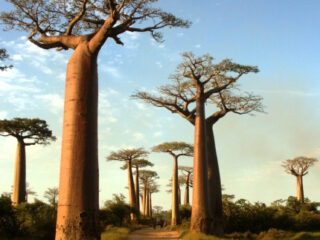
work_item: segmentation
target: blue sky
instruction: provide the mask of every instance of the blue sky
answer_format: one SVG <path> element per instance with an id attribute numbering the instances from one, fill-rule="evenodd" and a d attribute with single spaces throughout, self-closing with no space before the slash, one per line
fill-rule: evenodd
<path id="1" fill-rule="evenodd" d="M 235 194 L 237 198 L 245 198 L 252 202 L 259 201 L 269 203 L 274 200 L 295 194 L 295 179 L 284 172 L 281 166 L 281 161 L 302 155 L 320 158 L 320 85 L 319 34 L 320 17 L 318 13 L 320 2 L 316 0 L 270 0 L 266 1 L 232 0 L 176 0 L 172 1 L 159 1 L 158 5 L 178 16 L 186 18 L 194 22 L 189 29 L 167 29 L 163 31 L 165 42 L 157 43 L 147 34 L 125 34 L 121 37 L 126 46 L 117 45 L 109 39 L 99 54 L 99 135 L 100 199 L 101 204 L 115 193 L 121 192 L 127 195 L 127 180 L 126 173 L 120 169 L 121 163 L 105 161 L 106 156 L 112 151 L 129 147 L 144 147 L 148 149 L 157 144 L 167 141 L 180 141 L 193 142 L 193 127 L 185 120 L 162 109 L 151 107 L 129 98 L 135 90 L 153 91 L 159 86 L 166 83 L 169 76 L 181 60 L 180 54 L 186 51 L 192 51 L 198 55 L 208 53 L 219 61 L 224 58 L 231 58 L 238 63 L 256 65 L 261 71 L 257 74 L 251 74 L 240 79 L 241 89 L 263 95 L 266 113 L 253 116 L 237 116 L 231 114 L 220 120 L 214 128 L 222 180 L 226 193 Z M 59 140 L 48 146 L 32 146 L 27 148 L 27 181 L 32 189 L 38 193 L 38 198 L 43 199 L 43 193 L 49 187 L 58 186 L 65 72 L 68 59 L 72 52 L 44 51 L 26 41 L 27 32 L 0 32 L 0 46 L 7 49 L 15 67 L 11 70 L 0 73 L 0 118 L 27 117 L 37 117 L 47 120 Z M 10 191 L 13 180 L 13 170 L 16 144 L 15 139 L 1 137 L 0 142 L 0 192 Z M 160 175 L 161 192 L 154 195 L 154 205 L 160 205 L 167 209 L 170 207 L 170 197 L 165 186 L 168 182 L 172 171 L 172 159 L 164 154 L 151 154 L 149 158 Z M 317 188 L 320 178 L 320 164 L 316 164 L 304 180 L 306 196 L 315 201 L 320 201 L 320 194 Z M 180 165 L 192 165 L 192 159 L 180 159 Z M 8 9 L 8 4 L 2 1 L 0 5 L 1 10 Z"/>

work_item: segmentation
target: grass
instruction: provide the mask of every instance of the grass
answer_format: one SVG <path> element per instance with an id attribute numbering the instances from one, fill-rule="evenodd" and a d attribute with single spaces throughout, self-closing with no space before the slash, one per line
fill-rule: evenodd
<path id="1" fill-rule="evenodd" d="M 129 228 L 121 227 L 107 227 L 105 233 L 104 231 L 101 235 L 101 240 L 127 240 L 128 236 L 131 231 Z"/>
<path id="2" fill-rule="evenodd" d="M 258 233 L 260 234 L 255 234 L 248 232 L 242 233 L 238 233 L 226 234 L 224 238 L 220 238 L 203 234 L 201 233 L 191 233 L 187 231 L 182 231 L 181 234 L 181 238 L 185 240 L 319 240 L 320 238 L 320 232 L 297 232 L 299 233 L 290 232 L 274 229 L 267 230 L 269 231 Z"/>

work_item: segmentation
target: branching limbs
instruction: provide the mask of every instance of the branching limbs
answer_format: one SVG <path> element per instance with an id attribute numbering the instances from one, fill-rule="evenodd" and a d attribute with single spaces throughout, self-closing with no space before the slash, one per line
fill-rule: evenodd
<path id="1" fill-rule="evenodd" d="M 157 0 L 135 0 L 131 1 L 127 0 L 97 0 L 93 1 L 87 0 L 76 1 L 62 0 L 48 1 L 26 0 L 7 0 L 13 5 L 14 9 L 8 12 L 2 12 L 0 16 L 0 21 L 5 25 L 7 30 L 16 29 L 29 32 L 29 40 L 34 44 L 45 49 L 55 48 L 60 49 L 76 48 L 81 41 L 85 40 L 90 41 L 89 48 L 93 53 L 98 51 L 102 46 L 107 38 L 112 38 L 119 44 L 123 44 L 118 35 L 127 31 L 134 32 L 150 32 L 154 39 L 158 41 L 162 40 L 162 36 L 157 30 L 167 27 L 188 27 L 190 22 L 178 18 L 171 14 L 150 6 Z M 146 26 L 146 22 L 152 25 Z"/>
<path id="2" fill-rule="evenodd" d="M 308 170 L 314 163 L 318 161 L 316 158 L 300 157 L 298 157 L 291 160 L 287 160 L 282 163 L 282 165 L 285 169 L 286 172 L 293 175 L 297 177 L 300 176 L 306 176 L 304 175 L 308 174 Z"/>

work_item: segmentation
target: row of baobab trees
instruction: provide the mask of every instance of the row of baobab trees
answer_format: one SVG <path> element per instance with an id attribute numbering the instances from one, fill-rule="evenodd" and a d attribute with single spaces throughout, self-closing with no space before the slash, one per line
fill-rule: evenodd
<path id="1" fill-rule="evenodd" d="M 140 214 L 140 204 L 139 198 L 140 194 L 139 185 L 140 187 L 139 180 L 141 180 L 143 185 L 142 204 L 142 214 L 146 216 L 152 216 L 151 194 L 158 191 L 158 186 L 155 182 L 155 179 L 159 177 L 155 171 L 147 170 L 139 170 L 142 168 L 154 165 L 146 159 L 148 152 L 142 148 L 136 148 L 134 149 L 123 149 L 116 152 L 112 152 L 106 159 L 110 161 L 121 161 L 125 162 L 121 169 L 127 169 L 128 177 L 129 205 L 136 210 L 136 214 Z M 179 171 L 178 162 L 178 158 L 184 156 L 189 157 L 193 156 L 193 146 L 184 142 L 165 142 L 152 148 L 152 152 L 166 153 L 172 156 L 173 160 L 172 189 L 172 212 L 171 225 L 176 226 L 174 225 L 180 224 L 179 207 L 179 194 L 178 169 Z M 187 204 L 189 204 L 189 181 L 192 168 L 182 167 L 180 169 L 186 172 L 186 191 Z M 138 216 L 134 214 L 131 214 L 131 219 L 135 220 Z M 135 169 L 135 182 L 133 179 L 133 169 Z"/>
<path id="2" fill-rule="evenodd" d="M 81 240 L 100 239 L 98 219 L 99 199 L 97 120 L 98 112 L 98 69 L 97 60 L 99 52 L 110 39 L 123 46 L 120 36 L 127 32 L 148 32 L 157 41 L 162 41 L 162 34 L 158 31 L 164 28 L 189 27 L 191 22 L 177 17 L 155 6 L 157 0 L 76 0 L 68 1 L 64 0 L 44 1 L 22 0 L 8 0 L 12 8 L 0 13 L 0 21 L 7 30 L 14 29 L 20 31 L 28 32 L 28 41 L 43 49 L 74 50 L 67 67 L 63 126 L 59 194 L 59 198 L 56 231 L 56 240 L 64 240 L 68 239 Z M 197 57 L 190 53 L 184 53 L 182 62 L 170 77 L 170 83 L 159 88 L 158 94 L 152 95 L 147 92 L 137 92 L 132 96 L 155 106 L 164 108 L 181 116 L 194 126 L 193 186 L 191 231 L 208 233 L 219 236 L 223 234 L 221 184 L 214 137 L 213 126 L 228 113 L 245 114 L 263 111 L 262 98 L 251 93 L 239 91 L 238 80 L 246 74 L 258 72 L 258 67 L 238 64 L 228 58 L 214 65 L 212 56 L 206 55 Z M 21 159 L 25 158 L 25 146 L 36 144 L 45 144 L 54 138 L 49 130 L 46 128 L 39 136 L 29 133 L 13 132 L 9 134 L 18 139 L 18 154 Z M 16 183 L 22 185 L 25 174 L 22 170 Z M 206 114 L 206 104 L 215 106 Z M 20 161 L 21 169 L 25 168 L 25 161 Z M 38 119 L 36 126 L 46 124 Z M 19 124 L 24 119 L 16 119 L 15 123 Z M 133 192 L 131 201 L 136 201 Z M 22 192 L 17 196 L 26 194 Z"/>

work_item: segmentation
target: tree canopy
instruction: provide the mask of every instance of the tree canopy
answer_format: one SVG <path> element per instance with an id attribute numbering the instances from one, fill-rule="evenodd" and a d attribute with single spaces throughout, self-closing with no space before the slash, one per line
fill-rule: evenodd
<path id="1" fill-rule="evenodd" d="M 130 160 L 130 161 L 139 159 L 147 156 L 148 154 L 148 152 L 142 148 L 136 148 L 134 149 L 123 149 L 116 152 L 111 152 L 109 156 L 107 158 L 108 161 L 126 161 Z M 125 167 L 124 169 L 126 169 Z"/>
<path id="2" fill-rule="evenodd" d="M 141 100 L 157 107 L 163 107 L 173 113 L 178 114 L 193 124 L 195 123 L 196 108 L 192 105 L 196 100 L 196 94 L 197 85 L 201 86 L 204 90 L 204 97 L 208 102 L 216 105 L 217 109 L 214 113 L 207 118 L 207 121 L 214 123 L 229 112 L 233 112 L 239 114 L 243 114 L 250 113 L 254 111 L 263 112 L 263 107 L 261 103 L 262 99 L 261 97 L 248 92 L 242 93 L 236 84 L 237 80 L 245 74 L 258 72 L 258 67 L 246 65 L 241 65 L 233 62 L 229 59 L 225 59 L 215 65 L 213 62 L 214 58 L 207 54 L 202 56 L 196 57 L 192 52 L 187 52 L 182 55 L 183 61 L 176 69 L 174 74 L 169 76 L 170 83 L 158 88 L 158 94 L 152 94 L 142 91 L 137 92 L 132 95 L 133 98 Z"/>
<path id="3" fill-rule="evenodd" d="M 159 152 L 168 153 L 171 155 L 179 157 L 180 156 L 193 156 L 193 146 L 184 142 L 165 142 L 163 143 L 153 147 L 152 150 L 154 152 Z"/>
<path id="4" fill-rule="evenodd" d="M 302 156 L 301 156 L 290 160 L 290 159 L 283 162 L 282 166 L 284 167 L 286 172 L 295 176 L 303 176 L 307 174 L 308 174 L 308 169 L 318 161 L 316 158 L 310 158 Z"/>
<path id="5" fill-rule="evenodd" d="M 25 145 L 30 145 L 41 144 L 46 145 L 50 143 L 50 141 L 55 141 L 56 137 L 52 135 L 52 131 L 48 129 L 47 121 L 36 118 L 31 119 L 27 118 L 15 118 L 11 120 L 0 120 L 0 136 L 12 136 L 20 140 L 24 141 Z"/>
<path id="6" fill-rule="evenodd" d="M 40 47 L 46 49 L 55 48 L 68 50 L 70 48 L 75 49 L 82 39 L 88 40 L 95 39 L 89 47 L 94 52 L 99 49 L 108 38 L 112 39 L 118 44 L 124 44 L 118 36 L 126 31 L 133 32 L 149 32 L 156 41 L 162 41 L 162 35 L 158 30 L 165 27 L 186 27 L 190 26 L 190 22 L 176 17 L 172 14 L 152 6 L 157 0 L 87 0 L 72 1 L 66 0 L 43 1 L 29 0 L 6 0 L 14 6 L 13 10 L 1 13 L 0 20 L 6 28 L 6 30 L 16 29 L 22 31 L 29 32 L 28 40 Z"/>
<path id="7" fill-rule="evenodd" d="M 9 58 L 9 56 L 6 49 L 2 48 L 0 48 L 0 61 L 2 62 Z M 10 65 L 9 66 L 7 65 L 0 65 L 0 71 L 4 71 L 8 69 L 8 68 L 12 68 L 14 66 Z"/>

